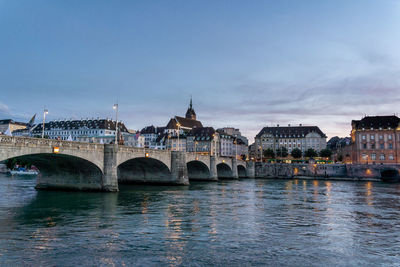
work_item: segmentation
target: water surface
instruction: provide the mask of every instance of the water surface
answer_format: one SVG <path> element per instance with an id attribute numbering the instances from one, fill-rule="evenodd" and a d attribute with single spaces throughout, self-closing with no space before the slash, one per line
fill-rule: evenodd
<path id="1" fill-rule="evenodd" d="M 121 186 L 118 193 L 47 192 L 34 190 L 35 180 L 27 178 L 13 178 L 2 175 L 0 181 L 0 265 L 58 265 L 70 266 L 87 265 L 120 266 L 126 265 L 159 266 L 189 265 L 193 266 L 214 265 L 244 266 L 255 265 L 312 266 L 365 266 L 400 265 L 400 185 L 369 182 L 359 182 L 284 180 L 248 180 L 194 183 L 188 187 L 164 186 Z"/>

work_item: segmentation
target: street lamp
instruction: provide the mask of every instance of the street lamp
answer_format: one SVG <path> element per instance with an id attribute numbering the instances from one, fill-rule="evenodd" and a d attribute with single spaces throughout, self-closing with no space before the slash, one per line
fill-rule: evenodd
<path id="1" fill-rule="evenodd" d="M 178 151 L 180 151 L 180 128 L 181 124 L 179 123 L 177 123 L 178 131 Z"/>
<path id="2" fill-rule="evenodd" d="M 216 156 L 216 150 L 215 146 L 216 148 L 215 141 L 215 132 L 212 136 L 213 138 L 212 143 L 214 143 L 214 156 Z M 211 145 L 210 150 L 210 154 L 213 155 L 212 151 L 213 149 L 212 150 L 212 145 L 210 144 Z"/>
<path id="3" fill-rule="evenodd" d="M 235 158 L 238 159 L 237 154 L 237 137 L 234 143 L 235 145 Z"/>
<path id="4" fill-rule="evenodd" d="M 42 138 L 44 138 L 44 134 L 45 124 L 45 118 L 48 113 L 48 110 L 44 108 L 43 113 L 43 121 L 42 134 Z"/>
<path id="5" fill-rule="evenodd" d="M 116 110 L 116 124 L 115 128 L 116 126 L 115 135 L 115 144 L 118 144 L 118 103 L 116 104 L 114 104 L 113 109 Z"/>

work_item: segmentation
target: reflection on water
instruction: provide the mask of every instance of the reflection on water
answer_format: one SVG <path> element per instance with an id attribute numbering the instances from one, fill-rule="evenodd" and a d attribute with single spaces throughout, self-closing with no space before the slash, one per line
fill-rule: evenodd
<path id="1" fill-rule="evenodd" d="M 122 186 L 120 193 L 44 192 L 34 191 L 35 180 L 0 176 L 0 265 L 102 265 L 106 266 L 155 265 L 292 265 L 298 266 L 343 265 L 397 265 L 400 261 L 400 198 L 400 185 L 368 182 L 309 181 L 305 180 L 254 180 L 224 181 L 216 183 L 194 183 L 190 187 Z"/>

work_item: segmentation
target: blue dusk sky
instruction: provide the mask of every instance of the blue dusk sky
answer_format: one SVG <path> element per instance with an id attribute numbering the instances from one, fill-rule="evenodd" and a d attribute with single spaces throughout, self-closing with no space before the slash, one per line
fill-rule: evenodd
<path id="1" fill-rule="evenodd" d="M 317 0 L 267 1 L 201 0 L 147 1 L 31 0 L 0 0 L 0 119 L 11 118 L 26 122 L 35 112 L 41 121 L 43 105 L 49 110 L 49 119 L 71 118 L 114 117 L 113 104 L 118 100 L 121 120 L 131 129 L 140 129 L 146 125 L 165 126 L 172 116 L 185 114 L 191 94 L 196 113 L 204 125 L 216 128 L 226 126 L 238 127 L 251 140 L 262 127 L 269 125 L 317 125 L 329 136 L 349 136 L 351 119 L 360 119 L 364 114 L 375 115 L 393 114 L 399 112 L 400 84 L 400 1 L 380 0 L 345 0 L 325 1 Z"/>

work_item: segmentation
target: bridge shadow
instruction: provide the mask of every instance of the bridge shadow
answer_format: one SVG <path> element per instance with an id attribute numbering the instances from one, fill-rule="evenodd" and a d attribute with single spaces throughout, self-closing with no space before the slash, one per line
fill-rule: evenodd
<path id="1" fill-rule="evenodd" d="M 82 190 L 100 190 L 101 188 L 103 174 L 101 169 L 89 161 L 76 156 L 72 156 L 63 154 L 57 154 L 43 153 L 41 154 L 32 154 L 15 157 L 15 159 L 31 163 L 39 169 L 40 173 L 37 179 L 37 189 L 45 189 L 76 190 L 76 188 L 80 188 Z"/>
<path id="2" fill-rule="evenodd" d="M 241 178 L 245 178 L 247 177 L 246 168 L 244 166 L 240 165 L 237 166 L 238 172 L 238 177 Z"/>
<path id="3" fill-rule="evenodd" d="M 148 183 L 153 183 L 160 184 L 173 182 L 172 181 L 171 173 L 168 167 L 162 162 L 156 159 L 150 158 L 143 157 L 139 158 L 135 158 L 127 161 L 119 165 L 117 170 L 118 174 L 118 182 L 122 184 Z"/>
<path id="4" fill-rule="evenodd" d="M 217 165 L 217 170 L 218 178 L 221 179 L 231 179 L 233 176 L 232 170 L 228 165 L 224 163 L 221 163 Z"/>
<path id="5" fill-rule="evenodd" d="M 189 180 L 194 180 L 203 181 L 210 180 L 210 171 L 207 165 L 200 161 L 196 161 L 191 161 L 187 163 L 187 167 Z"/>

